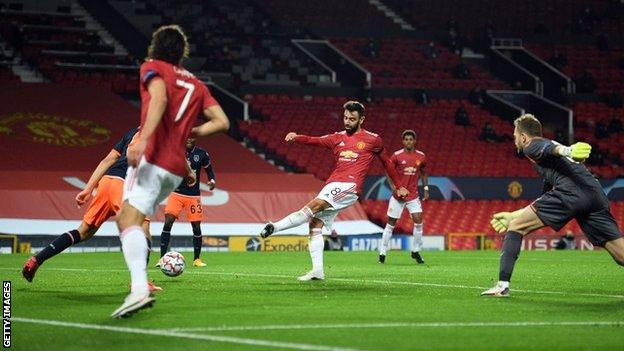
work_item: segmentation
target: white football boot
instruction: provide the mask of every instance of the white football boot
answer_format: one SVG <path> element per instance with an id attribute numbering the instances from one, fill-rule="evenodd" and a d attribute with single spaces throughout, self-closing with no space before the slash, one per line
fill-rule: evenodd
<path id="1" fill-rule="evenodd" d="M 509 285 L 508 283 L 504 284 L 503 282 L 499 281 L 494 287 L 485 291 L 481 293 L 481 296 L 483 296 L 500 297 L 505 298 L 510 296 L 510 292 Z"/>
<path id="2" fill-rule="evenodd" d="M 124 303 L 117 309 L 111 314 L 111 318 L 125 318 L 130 316 L 134 313 L 142 309 L 151 307 L 155 304 L 155 299 L 152 294 L 148 292 L 144 294 L 130 293 L 125 299 Z"/>
<path id="3" fill-rule="evenodd" d="M 323 280 L 324 280 L 324 273 L 322 272 L 318 272 L 310 271 L 307 273 L 297 278 L 300 281 Z"/>

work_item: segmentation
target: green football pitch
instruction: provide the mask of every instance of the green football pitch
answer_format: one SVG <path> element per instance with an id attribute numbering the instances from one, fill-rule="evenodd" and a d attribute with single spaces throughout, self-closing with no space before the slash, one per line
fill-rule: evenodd
<path id="1" fill-rule="evenodd" d="M 482 298 L 478 293 L 494 284 L 497 276 L 499 253 L 494 251 L 469 252 L 424 252 L 426 265 L 415 265 L 406 252 L 391 252 L 385 265 L 377 264 L 375 252 L 331 252 L 325 254 L 326 281 L 300 282 L 295 279 L 309 268 L 308 253 L 204 253 L 205 268 L 188 267 L 183 275 L 171 279 L 152 266 L 148 276 L 165 290 L 156 294 L 156 305 L 127 319 L 111 320 L 108 315 L 121 304 L 128 291 L 128 275 L 121 253 L 63 254 L 48 261 L 40 268 L 33 283 L 27 283 L 19 274 L 25 255 L 0 255 L 0 273 L 3 279 L 12 281 L 12 350 L 272 350 L 281 349 L 304 350 L 493 350 L 624 350 L 624 269 L 615 264 L 606 252 L 523 252 L 516 266 L 511 297 L 507 299 Z M 157 262 L 154 254 L 150 266 Z"/>

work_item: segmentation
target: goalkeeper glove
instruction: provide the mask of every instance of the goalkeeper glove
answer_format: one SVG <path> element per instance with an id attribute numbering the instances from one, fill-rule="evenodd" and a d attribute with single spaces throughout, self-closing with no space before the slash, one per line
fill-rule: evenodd
<path id="1" fill-rule="evenodd" d="M 510 222 L 514 217 L 513 213 L 511 212 L 500 212 L 494 214 L 492 219 L 490 223 L 494 229 L 497 233 L 502 233 L 506 231 L 507 231 Z"/>
<path id="2" fill-rule="evenodd" d="M 575 160 L 581 160 L 581 161 L 586 159 L 590 156 L 592 148 L 590 144 L 582 142 L 578 142 L 570 146 L 562 148 L 561 155 L 566 157 L 570 157 Z"/>

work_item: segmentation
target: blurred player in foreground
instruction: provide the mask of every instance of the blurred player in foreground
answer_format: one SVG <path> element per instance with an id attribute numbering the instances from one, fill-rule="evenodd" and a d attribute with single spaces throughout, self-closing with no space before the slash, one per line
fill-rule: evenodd
<path id="1" fill-rule="evenodd" d="M 155 300 L 148 290 L 146 266 L 147 245 L 143 238 L 144 232 L 140 225 L 146 216 L 153 215 L 158 204 L 166 198 L 188 175 L 188 165 L 185 158 L 185 142 L 191 132 L 198 136 L 204 136 L 227 130 L 230 126 L 227 117 L 206 86 L 193 75 L 181 66 L 182 60 L 188 56 L 189 46 L 185 35 L 178 25 L 161 26 L 153 33 L 148 52 L 148 59 L 140 66 L 141 130 L 135 143 L 128 148 L 127 156 L 129 165 L 124 189 L 122 208 L 117 220 L 122 246 L 123 254 L 131 276 L 131 291 L 122 305 L 111 314 L 113 318 L 126 317 L 139 310 L 153 305 Z M 200 111 L 207 118 L 207 122 L 198 127 L 192 128 Z"/>
<path id="2" fill-rule="evenodd" d="M 336 159 L 335 168 L 327 181 L 325 186 L 315 198 L 299 210 L 274 223 L 267 223 L 259 236 L 265 238 L 276 232 L 296 227 L 305 223 L 309 223 L 309 233 L 310 237 L 309 250 L 312 262 L 312 270 L 297 279 L 301 281 L 318 280 L 324 279 L 323 256 L 324 241 L 322 235 L 323 225 L 331 232 L 334 220 L 338 213 L 356 202 L 361 191 L 364 179 L 371 163 L 375 156 L 380 160 L 393 183 L 397 185 L 397 196 L 402 199 L 409 194 L 387 155 L 380 136 L 361 128 L 365 118 L 365 107 L 357 101 L 349 101 L 343 105 L 344 110 L 343 115 L 344 131 L 319 137 L 301 135 L 291 132 L 286 135 L 285 141 L 321 146 L 331 149 Z"/>
<path id="3" fill-rule="evenodd" d="M 32 282 L 39 267 L 47 260 L 55 256 L 71 246 L 91 239 L 103 223 L 120 211 L 124 181 L 127 169 L 127 160 L 126 155 L 128 146 L 136 139 L 138 128 L 133 128 L 122 137 L 105 158 L 101 160 L 88 181 L 84 189 L 77 194 L 75 201 L 79 207 L 88 202 L 91 198 L 93 191 L 97 187 L 96 193 L 89 205 L 78 228 L 62 234 L 36 255 L 29 258 L 24 264 L 22 274 L 27 281 Z M 151 247 L 151 237 L 149 231 L 149 219 L 146 218 L 142 225 L 145 232 L 148 247 Z M 148 281 L 149 291 L 158 291 L 163 289 Z"/>
<path id="4" fill-rule="evenodd" d="M 624 265 L 624 240 L 620 233 L 616 222 L 609 210 L 609 202 L 600 184 L 581 162 L 590 156 L 591 147 L 588 143 L 578 142 L 568 147 L 542 137 L 542 125 L 533 115 L 525 114 L 515 120 L 514 138 L 517 149 L 534 164 L 535 168 L 545 181 L 545 190 L 550 189 L 530 205 L 514 212 L 502 212 L 494 214 L 491 224 L 498 233 L 506 232 L 503 244 L 500 262 L 499 281 L 495 287 L 483 292 L 481 296 L 508 297 L 510 292 L 509 286 L 514 266 L 520 252 L 523 236 L 548 225 L 558 232 L 569 220 L 576 219 L 584 233 L 593 245 L 605 248 L 619 265 Z"/>

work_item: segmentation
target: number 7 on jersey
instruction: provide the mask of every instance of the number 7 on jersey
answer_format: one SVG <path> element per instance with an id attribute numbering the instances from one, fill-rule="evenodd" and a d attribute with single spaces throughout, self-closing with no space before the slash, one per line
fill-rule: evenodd
<path id="1" fill-rule="evenodd" d="M 179 79 L 175 81 L 177 85 L 186 89 L 187 89 L 187 91 L 183 100 L 181 104 L 178 112 L 174 120 L 174 122 L 176 122 L 181 119 L 184 114 L 184 113 L 188 106 L 191 96 L 195 90 L 195 86 L 192 84 Z"/>

